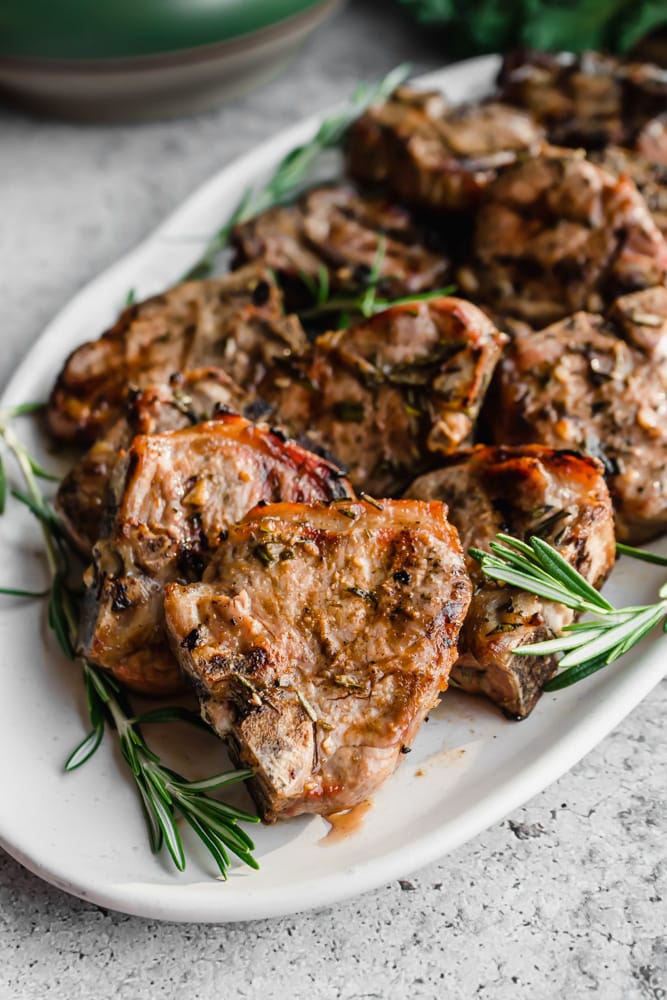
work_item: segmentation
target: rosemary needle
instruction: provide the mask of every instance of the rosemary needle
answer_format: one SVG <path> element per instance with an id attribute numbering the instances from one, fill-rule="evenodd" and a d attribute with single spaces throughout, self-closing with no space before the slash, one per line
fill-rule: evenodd
<path id="1" fill-rule="evenodd" d="M 144 739 L 140 726 L 145 723 L 179 721 L 203 723 L 183 708 L 165 708 L 135 716 L 118 684 L 85 660 L 81 660 L 91 730 L 69 756 L 64 769 L 71 772 L 86 763 L 101 745 L 108 722 L 116 732 L 121 752 L 132 774 L 141 802 L 152 850 L 157 853 L 164 845 L 179 871 L 185 869 L 186 857 L 176 818 L 179 813 L 206 847 L 216 863 L 222 879 L 226 879 L 232 853 L 252 869 L 259 867 L 252 854 L 254 844 L 239 823 L 259 822 L 258 817 L 221 801 L 209 797 L 208 792 L 246 779 L 253 774 L 248 770 L 233 770 L 198 781 L 190 781 L 161 762 Z M 48 621 L 64 654 L 71 659 L 76 659 L 75 649 L 78 626 L 78 610 L 69 584 L 69 551 L 58 521 L 38 485 L 38 478 L 54 478 L 35 461 L 13 430 L 11 419 L 36 408 L 24 405 L 0 415 L 0 438 L 19 466 L 26 490 L 11 489 L 12 495 L 29 509 L 40 523 L 51 580 L 48 592 Z M 0 588 L 0 593 L 36 598 L 38 593 L 11 588 Z M 4 463 L 0 480 L 2 500 L 6 493 Z"/>
<path id="2" fill-rule="evenodd" d="M 638 560 L 662 566 L 667 566 L 667 556 L 663 556 L 621 543 L 616 543 L 617 552 L 622 555 L 627 555 Z"/>
<path id="3" fill-rule="evenodd" d="M 522 646 L 513 650 L 517 655 L 528 656 L 562 654 L 559 663 L 560 672 L 544 686 L 544 690 L 553 691 L 566 687 L 603 668 L 626 653 L 659 624 L 667 631 L 667 582 L 658 590 L 658 601 L 651 605 L 615 608 L 549 544 L 534 536 L 525 542 L 500 533 L 489 546 L 490 552 L 470 548 L 470 555 L 480 562 L 481 571 L 487 578 L 515 586 L 520 589 L 557 602 L 578 612 L 588 612 L 594 618 L 564 627 L 562 635 L 546 641 Z M 637 558 L 667 566 L 667 560 L 628 546 L 618 545 L 619 551 Z"/>

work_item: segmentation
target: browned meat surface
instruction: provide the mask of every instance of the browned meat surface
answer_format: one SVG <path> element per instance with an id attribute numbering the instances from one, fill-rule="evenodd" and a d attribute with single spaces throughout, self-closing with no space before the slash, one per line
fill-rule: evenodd
<path id="1" fill-rule="evenodd" d="M 296 436 L 303 433 L 330 452 L 346 468 L 354 485 L 379 497 L 397 493 L 419 472 L 432 465 L 437 454 L 454 450 L 469 440 L 489 381 L 506 339 L 482 312 L 469 303 L 453 298 L 438 298 L 394 307 L 349 329 L 325 334 L 297 361 L 272 371 L 260 388 L 262 396 L 275 406 L 276 417 Z"/>
<path id="2" fill-rule="evenodd" d="M 393 299 L 443 286 L 447 282 L 448 264 L 442 252 L 435 252 L 427 246 L 416 222 L 407 209 L 376 196 L 364 195 L 348 185 L 327 185 L 310 190 L 294 205 L 272 208 L 253 219 L 236 227 L 233 234 L 237 262 L 259 261 L 278 274 L 291 305 L 309 305 L 313 300 L 307 281 L 319 283 L 321 269 L 327 270 L 330 291 L 337 293 L 358 293 L 367 285 L 369 274 L 381 258 L 379 293 Z"/>
<path id="3" fill-rule="evenodd" d="M 51 430 L 58 437 L 91 442 L 120 415 L 129 386 L 140 387 L 168 379 L 173 373 L 210 365 L 224 369 L 237 384 L 250 393 L 274 358 L 303 348 L 306 340 L 297 319 L 283 314 L 281 295 L 269 270 L 255 264 L 219 279 L 187 282 L 125 310 L 115 325 L 97 340 L 84 344 L 71 354 L 59 376 L 49 402 L 48 417 Z"/>
<path id="4" fill-rule="evenodd" d="M 502 100 L 533 114 L 538 122 L 546 128 L 549 139 L 556 144 L 596 149 L 612 144 L 631 145 L 644 125 L 667 107 L 667 71 L 649 64 L 625 63 L 611 57 L 588 51 L 576 57 L 566 54 L 552 54 L 541 52 L 518 52 L 506 57 L 499 76 L 499 95 Z"/>
<path id="5" fill-rule="evenodd" d="M 591 154 L 591 159 L 613 175 L 628 175 L 636 185 L 645 200 L 653 219 L 663 235 L 667 237 L 667 155 L 662 163 L 650 160 L 639 153 L 620 147 L 610 146 L 598 153 Z"/>
<path id="6" fill-rule="evenodd" d="M 657 366 L 663 366 L 667 361 L 667 286 L 659 286 L 617 298 L 609 311 L 609 317 L 619 335 L 625 339 L 631 346 L 639 348 L 647 358 L 652 358 Z"/>
<path id="7" fill-rule="evenodd" d="M 93 545 L 100 536 L 110 476 L 115 465 L 136 434 L 150 434 L 183 428 L 212 418 L 227 409 L 240 410 L 258 405 L 220 369 L 205 367 L 173 376 L 168 382 L 135 390 L 127 398 L 122 416 L 108 428 L 61 482 L 56 498 L 56 508 L 69 536 L 81 553 L 90 558 Z"/>
<path id="8" fill-rule="evenodd" d="M 230 532 L 228 543 L 219 549 L 201 584 L 168 587 L 164 606 L 172 644 L 200 696 L 203 716 L 227 742 L 239 763 L 256 771 L 250 786 L 266 821 L 308 812 L 325 814 L 354 806 L 374 791 L 394 770 L 404 747 L 409 748 L 424 717 L 446 687 L 460 627 L 470 600 L 470 584 L 457 534 L 446 520 L 446 508 L 440 503 L 386 501 L 381 510 L 362 502 L 311 505 L 285 504 L 254 510 Z"/>
<path id="9" fill-rule="evenodd" d="M 485 549 L 499 531 L 524 539 L 535 534 L 551 544 L 596 587 L 600 586 L 615 563 L 615 541 L 611 503 L 599 461 L 569 452 L 529 445 L 516 447 L 481 447 L 452 456 L 443 467 L 416 480 L 407 495 L 426 500 L 441 499 L 449 506 L 450 518 L 459 531 L 464 549 L 471 547 Z M 475 560 L 468 556 L 468 568 L 475 588 L 472 601 L 459 639 L 459 657 L 452 669 L 451 682 L 467 691 L 486 695 L 512 717 L 523 718 L 533 709 L 543 685 L 556 671 L 556 657 L 525 657 L 514 654 L 516 648 L 553 637 L 573 620 L 573 613 L 565 607 L 483 577 Z"/>
<path id="10" fill-rule="evenodd" d="M 603 460 L 616 513 L 617 531 L 621 539 L 639 543 L 667 530 L 667 288 L 661 287 L 622 297 L 615 304 L 608 319 L 582 311 L 539 332 L 516 336 L 498 370 L 497 393 L 493 407 L 493 435 L 498 442 L 540 442 L 551 447 L 580 449 Z"/>
<path id="11" fill-rule="evenodd" d="M 637 137 L 636 144 L 639 153 L 647 159 L 650 163 L 667 168 L 667 112 L 653 118 L 642 128 Z"/>
<path id="12" fill-rule="evenodd" d="M 257 503 L 285 499 L 298 502 L 324 501 L 347 495 L 350 489 L 338 469 L 262 425 L 253 425 L 240 416 L 222 415 L 216 420 L 181 430 L 135 437 L 122 460 L 115 465 L 110 485 L 113 506 L 105 516 L 107 534 L 95 545 L 93 563 L 85 577 L 86 588 L 79 647 L 91 662 L 107 670 L 134 690 L 161 695 L 179 689 L 182 680 L 166 642 L 163 621 L 163 594 L 166 583 L 196 581 L 230 527 Z"/>
<path id="13" fill-rule="evenodd" d="M 506 105 L 496 103 L 451 108 L 440 94 L 399 88 L 387 102 L 369 109 L 351 128 L 347 148 L 347 162 L 350 175 L 361 181 L 381 183 L 394 195 L 407 201 L 439 210 L 465 209 L 476 203 L 482 190 L 495 178 L 498 170 L 541 145 L 543 133 L 530 116 Z"/>
<path id="14" fill-rule="evenodd" d="M 620 294 L 663 283 L 667 277 L 667 244 L 633 182 L 627 177 L 616 178 L 578 154 L 551 148 L 508 169 L 489 187 L 477 217 L 472 264 L 457 273 L 462 291 L 496 311 L 507 313 L 538 327 L 583 308 L 598 312 Z"/>

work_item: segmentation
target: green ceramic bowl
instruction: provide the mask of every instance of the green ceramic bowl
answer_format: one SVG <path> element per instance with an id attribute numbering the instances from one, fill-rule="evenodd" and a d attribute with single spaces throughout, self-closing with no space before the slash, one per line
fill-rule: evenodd
<path id="1" fill-rule="evenodd" d="M 305 38 L 342 0 L 59 0 L 4 0 L 0 7 L 0 87 L 8 94 L 47 112 L 100 120 L 113 120 L 171 116 L 203 109 L 269 81 L 282 68 Z"/>

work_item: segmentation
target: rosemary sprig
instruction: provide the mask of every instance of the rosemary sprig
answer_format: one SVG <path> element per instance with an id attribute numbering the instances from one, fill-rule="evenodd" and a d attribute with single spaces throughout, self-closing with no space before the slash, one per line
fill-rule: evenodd
<path id="1" fill-rule="evenodd" d="M 456 291 L 456 286 L 452 285 L 426 292 L 393 299 L 378 296 L 378 287 L 382 278 L 382 267 L 386 253 L 386 238 L 380 235 L 373 264 L 365 280 L 363 291 L 350 294 L 331 295 L 328 269 L 321 265 L 316 279 L 304 272 L 300 274 L 301 279 L 308 289 L 313 299 L 313 305 L 300 310 L 299 315 L 303 321 L 333 314 L 339 314 L 338 329 L 347 328 L 353 320 L 367 319 L 392 307 L 410 304 L 450 295 Z"/>
<path id="2" fill-rule="evenodd" d="M 237 224 L 247 220 L 273 206 L 291 200 L 299 194 L 317 162 L 323 153 L 340 147 L 351 124 L 372 105 L 386 99 L 408 76 L 410 67 L 404 64 L 397 67 L 381 80 L 374 83 L 362 83 L 356 88 L 347 104 L 323 121 L 316 133 L 310 141 L 291 150 L 280 162 L 274 172 L 261 188 L 247 190 L 230 218 L 208 243 L 201 258 L 185 275 L 184 280 L 203 278 L 211 273 L 216 256 L 227 247 L 233 227 Z"/>
<path id="3" fill-rule="evenodd" d="M 451 295 L 456 291 L 456 286 L 452 285 L 426 292 L 395 299 L 390 299 L 378 296 L 375 288 L 371 287 L 359 295 L 341 296 L 332 297 L 324 301 L 317 302 L 311 307 L 300 310 L 299 314 L 302 319 L 314 318 L 338 312 L 340 318 L 335 328 L 345 329 L 354 321 L 361 319 L 367 319 L 392 307 L 412 304 Z"/>
<path id="4" fill-rule="evenodd" d="M 587 612 L 594 618 L 564 627 L 562 635 L 546 641 L 518 647 L 513 651 L 518 655 L 534 656 L 562 654 L 558 664 L 561 672 L 544 686 L 544 690 L 553 691 L 569 686 L 612 663 L 632 648 L 661 622 L 667 632 L 667 582 L 658 590 L 658 602 L 650 605 L 615 608 L 549 544 L 534 535 L 526 543 L 504 534 L 500 534 L 489 544 L 490 552 L 470 548 L 470 555 L 479 561 L 482 572 L 488 578 L 509 584 L 528 592 L 562 604 L 579 613 Z M 650 554 L 621 545 L 620 550 L 642 559 Z M 667 562 L 654 556 L 650 561 Z"/>
<path id="5" fill-rule="evenodd" d="M 69 756 L 64 769 L 71 772 L 90 759 L 102 743 L 107 721 L 116 730 L 122 754 L 133 776 L 147 825 L 151 848 L 155 853 L 165 846 L 179 870 L 184 870 L 186 863 L 184 848 L 175 818 L 180 814 L 194 831 L 213 857 L 224 880 L 227 876 L 231 852 L 251 868 L 259 867 L 252 854 L 254 845 L 247 833 L 239 826 L 240 822 L 258 822 L 259 817 L 208 796 L 209 791 L 247 779 L 253 773 L 248 770 L 233 770 L 198 781 L 190 781 L 162 763 L 146 742 L 141 731 L 141 723 L 173 721 L 193 722 L 192 714 L 181 708 L 161 709 L 135 716 L 118 684 L 84 659 L 80 659 L 91 727 L 90 732 Z M 27 407 L 17 407 L 0 416 L 0 437 L 17 462 L 25 484 L 25 492 L 14 489 L 11 493 L 30 510 L 40 522 L 51 582 L 48 592 L 48 621 L 64 654 L 71 659 L 76 659 L 75 648 L 78 625 L 78 610 L 68 582 L 70 566 L 68 548 L 57 519 L 38 485 L 37 476 L 52 478 L 31 456 L 14 431 L 11 422 L 14 417 L 30 411 Z M 41 596 L 38 592 L 6 588 L 0 592 L 29 597 Z"/>
<path id="6" fill-rule="evenodd" d="M 109 715 L 118 735 L 121 752 L 134 778 L 146 820 L 152 851 L 157 852 L 165 845 L 178 870 L 184 871 L 186 864 L 185 853 L 176 821 L 177 812 L 183 817 L 208 849 L 217 864 L 222 878 L 226 879 L 231 852 L 252 868 L 259 867 L 251 852 L 254 846 L 247 833 L 239 826 L 239 822 L 257 822 L 258 818 L 250 813 L 209 797 L 206 792 L 246 779 L 252 773 L 246 770 L 229 771 L 198 781 L 189 781 L 175 771 L 165 766 L 147 744 L 140 730 L 139 722 L 175 721 L 174 710 L 159 710 L 144 717 L 134 717 L 116 684 L 84 662 L 84 672 L 92 726 L 91 732 L 73 752 L 67 762 L 66 769 L 71 771 L 80 766 L 96 751 L 103 737 L 105 715 Z M 184 714 L 181 721 L 190 721 Z"/>

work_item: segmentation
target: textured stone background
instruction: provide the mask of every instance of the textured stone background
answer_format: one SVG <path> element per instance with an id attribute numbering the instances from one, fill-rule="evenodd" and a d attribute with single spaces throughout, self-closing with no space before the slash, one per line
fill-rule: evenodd
<path id="1" fill-rule="evenodd" d="M 667 996 L 667 963 L 665 944 L 667 882 L 665 792 L 667 686 L 663 685 L 571 773 L 503 822 L 430 868 L 351 902 L 321 912 L 250 924 L 219 926 L 162 924 L 108 912 L 66 896 L 36 879 L 6 855 L 0 855 L 0 1000 L 55 998 L 154 1000 L 159 997 L 337 998 L 341 1000 L 422 998 L 502 1000 L 599 997 L 603 1000 L 661 1000 Z M 266 91 L 190 120 L 128 127 L 80 127 L 40 120 L 0 107 L 0 244 L 3 344 L 0 373 L 4 379 L 49 318 L 83 284 L 133 246 L 201 181 L 262 137 L 347 93 L 359 78 L 374 78 L 405 58 L 419 69 L 433 68 L 447 59 L 443 44 L 411 28 L 384 3 L 367 1 L 354 3 L 314 37 L 287 74 Z"/>

